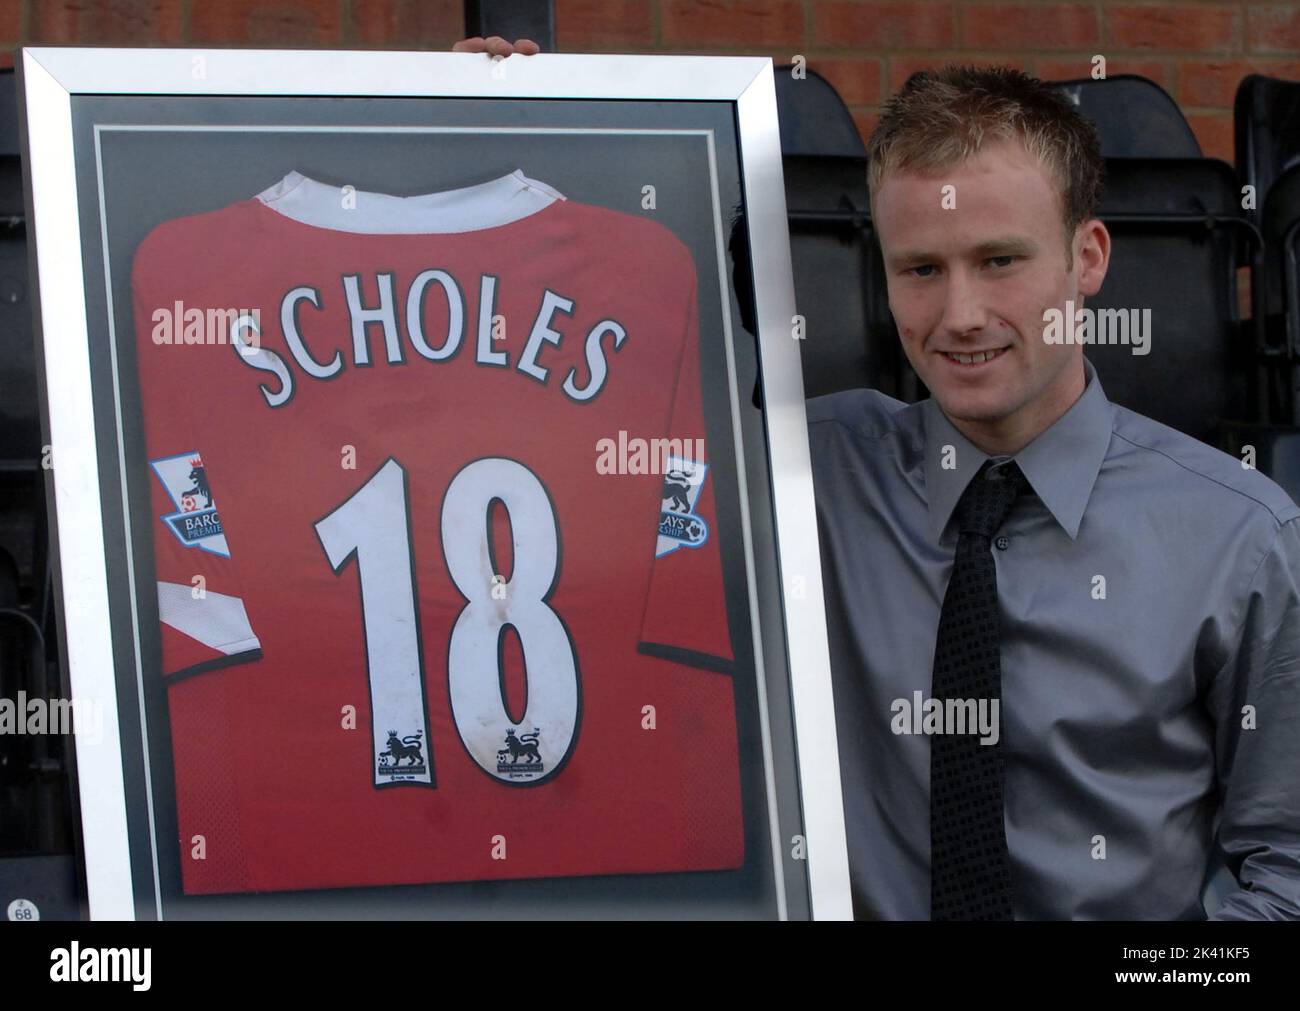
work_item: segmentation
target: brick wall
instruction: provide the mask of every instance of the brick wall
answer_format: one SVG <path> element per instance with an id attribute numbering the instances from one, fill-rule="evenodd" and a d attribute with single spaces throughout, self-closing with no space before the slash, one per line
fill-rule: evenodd
<path id="1" fill-rule="evenodd" d="M 849 105 L 864 135 L 874 126 L 882 100 L 917 69 L 953 60 L 1009 64 L 1050 79 L 1087 76 L 1095 54 L 1106 56 L 1108 74 L 1139 73 L 1156 80 L 1179 102 L 1207 153 L 1232 161 L 1232 98 L 1239 79 L 1253 71 L 1300 80 L 1300 6 L 1293 0 L 1223 3 L 1188 0 L 1057 2 L 853 0 L 557 0 L 557 37 L 560 51 L 760 54 L 788 64 L 797 53 L 832 80 Z M 22 44 L 169 45 L 445 49 L 463 35 L 462 0 L 0 0 L 0 64 L 12 63 L 12 47 Z"/>

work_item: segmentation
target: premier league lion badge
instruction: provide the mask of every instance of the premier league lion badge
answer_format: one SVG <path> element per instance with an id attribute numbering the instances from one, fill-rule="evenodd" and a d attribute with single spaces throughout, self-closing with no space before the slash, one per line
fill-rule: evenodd
<path id="1" fill-rule="evenodd" d="M 178 511 L 159 517 L 185 547 L 193 547 L 229 558 L 229 550 L 200 453 L 192 452 L 149 462 Z"/>
<path id="2" fill-rule="evenodd" d="M 698 548 L 707 541 L 709 533 L 707 522 L 694 511 L 703 489 L 708 465 L 676 457 L 669 457 L 665 474 L 656 553 L 656 557 L 662 557 L 684 547 Z"/>

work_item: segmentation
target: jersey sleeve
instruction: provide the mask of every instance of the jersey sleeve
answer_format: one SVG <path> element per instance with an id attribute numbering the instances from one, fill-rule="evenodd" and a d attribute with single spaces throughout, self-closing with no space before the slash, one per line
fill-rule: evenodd
<path id="1" fill-rule="evenodd" d="M 260 644 L 245 607 L 240 576 L 223 523 L 226 518 L 204 462 L 204 435 L 219 430 L 203 423 L 202 384 L 194 378 L 201 375 L 204 356 L 217 352 L 236 353 L 228 346 L 181 346 L 162 342 L 164 333 L 155 319 L 155 311 L 172 312 L 180 293 L 169 291 L 166 280 L 175 264 L 179 244 L 155 232 L 142 243 L 134 263 L 132 286 L 136 352 L 150 508 L 148 517 L 154 556 L 163 674 L 171 680 L 222 666 L 261 658 Z"/>
<path id="2" fill-rule="evenodd" d="M 668 432 L 658 529 L 647 537 L 647 545 L 654 555 L 638 649 L 642 653 L 722 673 L 732 673 L 734 657 L 727 617 L 725 585 L 718 534 L 714 475 L 707 447 L 701 388 L 697 283 L 691 266 L 686 315 Z"/>

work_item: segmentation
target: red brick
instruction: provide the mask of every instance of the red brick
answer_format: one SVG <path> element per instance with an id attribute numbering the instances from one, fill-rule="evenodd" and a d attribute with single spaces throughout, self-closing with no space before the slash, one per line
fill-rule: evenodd
<path id="1" fill-rule="evenodd" d="M 953 7 L 946 3 L 848 2 L 839 0 L 817 3 L 814 9 L 814 38 L 818 43 L 857 48 L 895 49 L 902 48 L 950 48 L 955 42 Z"/>
<path id="2" fill-rule="evenodd" d="M 624 47 L 651 48 L 654 41 L 654 24 L 649 0 L 559 0 L 556 5 L 556 26 L 557 48 L 561 53 L 577 49 L 608 52 Z"/>
<path id="3" fill-rule="evenodd" d="M 1125 6 L 1105 7 L 1103 14 L 1105 27 L 1104 40 L 1111 45 L 1133 49 L 1198 52 L 1226 51 L 1238 44 L 1241 33 L 1240 10 L 1216 5 L 1177 4 L 1165 6 Z"/>
<path id="4" fill-rule="evenodd" d="M 18 42 L 22 35 L 22 5 L 21 0 L 0 0 L 0 43 Z"/>
<path id="5" fill-rule="evenodd" d="M 1294 53 L 1300 51 L 1300 11 L 1291 5 L 1279 6 L 1255 6 L 1247 9 L 1247 49 L 1252 51 Z"/>
<path id="6" fill-rule="evenodd" d="M 809 64 L 810 69 L 817 71 L 830 82 L 847 105 L 880 105 L 883 99 L 882 74 L 882 61 L 878 59 L 845 59 L 813 58 Z"/>
<path id="7" fill-rule="evenodd" d="M 407 50 L 447 50 L 456 41 L 464 37 L 464 18 L 459 6 L 448 4 L 430 4 L 425 0 L 352 0 L 347 39 L 361 46 L 383 47 Z"/>
<path id="8" fill-rule="evenodd" d="M 868 142 L 878 123 L 880 116 L 879 110 L 851 110 L 851 115 L 857 127 L 864 144 Z"/>
<path id="9" fill-rule="evenodd" d="M 1286 79 L 1300 79 L 1300 62 L 1290 62 L 1262 60 L 1242 61 L 1187 61 L 1183 63 L 1180 76 L 1181 82 L 1178 98 L 1180 104 L 1196 107 L 1231 109 L 1234 103 L 1236 91 L 1242 79 L 1253 72 Z"/>
<path id="10" fill-rule="evenodd" d="M 1232 165 L 1235 153 L 1233 123 L 1231 115 L 1227 112 L 1220 114 L 1187 115 L 1187 118 L 1205 156 L 1222 159 Z"/>
<path id="11" fill-rule="evenodd" d="M 1155 82 L 1172 95 L 1174 91 L 1174 71 L 1167 61 L 1130 59 L 1119 56 L 1112 58 L 1108 56 L 1105 65 L 1106 76 L 1113 77 L 1129 74 L 1143 76 Z M 1035 62 L 1034 74 L 1046 81 L 1072 80 L 1092 77 L 1092 53 L 1070 60 L 1059 58 L 1040 59 Z"/>
<path id="12" fill-rule="evenodd" d="M 990 55 L 959 54 L 950 56 L 912 57 L 896 57 L 889 60 L 888 84 L 890 93 L 896 92 L 914 72 L 922 70 L 937 70 L 948 64 L 967 65 L 981 67 L 1007 66 L 1026 71 L 1025 59 L 1017 55 Z"/>
<path id="13" fill-rule="evenodd" d="M 961 42 L 967 48 L 1020 49 L 1072 49 L 1097 45 L 1100 37 L 1097 8 L 1080 4 L 1057 4 L 1037 5 L 1015 4 L 973 4 L 963 6 L 960 12 Z"/>
<path id="14" fill-rule="evenodd" d="M 4 49 L 0 51 L 0 68 L 6 68 L 13 67 L 16 53 L 14 49 Z"/>
<path id="15" fill-rule="evenodd" d="M 46 44 L 121 44 L 180 43 L 182 36 L 182 13 L 180 0 L 58 0 L 30 3 L 30 23 L 28 35 L 31 41 Z"/>
<path id="16" fill-rule="evenodd" d="M 767 46 L 802 47 L 805 38 L 803 6 L 794 0 L 668 0 L 662 7 L 662 37 L 665 47 L 707 48 L 711 46 Z"/>
<path id="17" fill-rule="evenodd" d="M 1236 272 L 1237 290 L 1237 302 L 1239 315 L 1243 318 L 1248 318 L 1252 316 L 1250 267 L 1242 266 Z"/>
<path id="18" fill-rule="evenodd" d="M 190 41 L 201 44 L 272 45 L 297 48 L 337 46 L 341 41 L 340 9 L 337 0 L 276 0 L 273 4 L 262 0 L 223 0 L 219 2 L 196 3 L 190 9 Z"/>

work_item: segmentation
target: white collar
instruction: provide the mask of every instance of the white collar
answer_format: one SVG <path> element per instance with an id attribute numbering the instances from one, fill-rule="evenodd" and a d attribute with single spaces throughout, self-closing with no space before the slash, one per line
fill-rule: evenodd
<path id="1" fill-rule="evenodd" d="M 255 197 L 271 210 L 305 224 L 346 232 L 365 234 L 411 234 L 468 232 L 500 226 L 525 218 L 565 197 L 550 186 L 524 176 L 520 169 L 507 175 L 475 186 L 407 197 L 356 190 L 324 184 L 294 171 Z"/>

